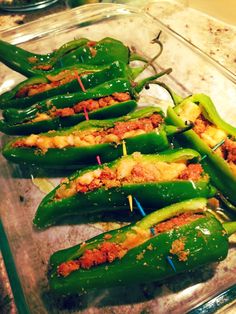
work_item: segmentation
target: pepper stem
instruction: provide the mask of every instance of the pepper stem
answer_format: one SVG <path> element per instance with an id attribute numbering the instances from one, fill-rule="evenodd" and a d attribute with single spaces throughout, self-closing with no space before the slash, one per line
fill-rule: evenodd
<path id="1" fill-rule="evenodd" d="M 173 101 L 175 106 L 176 106 L 183 102 L 184 98 L 183 98 L 179 95 L 174 92 L 171 88 L 164 83 L 163 82 L 155 81 L 156 82 L 152 82 L 164 88 L 170 95 Z"/>
<path id="2" fill-rule="evenodd" d="M 130 61 L 132 61 L 137 60 L 142 61 L 146 63 L 143 67 L 139 68 L 139 73 L 136 74 L 138 74 L 142 73 L 144 71 L 150 66 L 154 69 L 155 73 L 157 73 L 157 71 L 154 65 L 153 64 L 156 59 L 162 54 L 163 49 L 163 45 L 161 41 L 159 40 L 161 33 L 161 31 L 160 31 L 157 36 L 157 37 L 152 40 L 152 43 L 157 43 L 159 46 L 159 50 L 157 54 L 151 59 L 149 60 L 145 59 L 145 58 L 133 53 L 131 53 L 130 57 Z M 134 76 L 137 77 L 138 75 Z"/>
<path id="3" fill-rule="evenodd" d="M 183 133 L 191 129 L 192 129 L 193 125 L 193 123 L 190 123 L 184 127 L 179 127 L 170 125 L 166 125 L 165 128 L 165 129 L 167 136 L 174 136 L 174 135 Z"/>
<path id="4" fill-rule="evenodd" d="M 136 84 L 135 88 L 134 88 L 137 93 L 140 93 L 144 86 L 149 84 L 151 83 L 162 76 L 164 76 L 166 74 L 170 74 L 172 72 L 172 68 L 168 68 L 168 69 L 162 71 L 154 75 L 144 79 L 136 83 Z"/>
<path id="5" fill-rule="evenodd" d="M 134 67 L 130 68 L 131 73 L 131 77 L 132 79 L 136 79 L 140 73 L 141 74 L 143 71 L 143 67 Z"/>
<path id="6" fill-rule="evenodd" d="M 224 196 L 223 194 L 219 193 L 219 196 L 221 200 L 227 208 L 235 212 L 236 212 L 236 206 L 234 205 L 225 197 Z"/>
<path id="7" fill-rule="evenodd" d="M 129 57 L 130 61 L 137 61 L 148 62 L 148 60 L 142 56 L 140 56 L 140 55 L 133 52 L 130 53 L 130 59 Z"/>
<path id="8" fill-rule="evenodd" d="M 144 65 L 143 70 L 144 71 L 147 67 L 152 66 L 154 67 L 153 64 L 154 61 L 162 54 L 163 50 L 163 45 L 161 41 L 159 40 L 161 33 L 161 31 L 160 31 L 157 36 L 157 37 L 152 40 L 152 43 L 157 43 L 159 46 L 159 50 L 157 54 Z"/>
<path id="9" fill-rule="evenodd" d="M 227 222 L 223 223 L 223 226 L 226 231 L 228 235 L 229 236 L 235 233 L 236 233 L 236 221 L 232 221 L 234 222 Z"/>

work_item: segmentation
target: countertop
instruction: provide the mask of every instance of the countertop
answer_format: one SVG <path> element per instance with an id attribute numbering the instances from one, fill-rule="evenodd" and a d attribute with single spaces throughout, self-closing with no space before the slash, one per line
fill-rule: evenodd
<path id="1" fill-rule="evenodd" d="M 157 17 L 166 25 L 188 40 L 229 70 L 232 74 L 236 75 L 236 26 L 227 24 L 193 9 L 184 6 L 174 1 L 159 1 L 157 6 L 155 5 L 156 12 L 151 12 Z M 58 3 L 46 9 L 33 12 L 19 14 L 0 11 L 0 32 L 13 27 L 24 24 L 47 15 L 70 9 L 60 0 Z M 0 257 L 0 313 L 17 313 L 14 303 L 3 262 L 1 254 Z M 235 306 L 229 308 L 235 312 Z"/>

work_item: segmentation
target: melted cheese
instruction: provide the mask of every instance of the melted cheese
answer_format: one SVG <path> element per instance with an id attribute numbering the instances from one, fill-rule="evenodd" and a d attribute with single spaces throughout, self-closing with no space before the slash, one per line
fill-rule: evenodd
<path id="1" fill-rule="evenodd" d="M 206 130 L 206 131 L 201 134 L 201 138 L 203 139 L 206 144 L 212 148 L 213 147 L 223 140 L 227 138 L 227 134 L 223 131 L 214 126 L 208 126 Z"/>
<path id="2" fill-rule="evenodd" d="M 52 119 L 51 118 L 48 114 L 44 113 L 38 113 L 36 117 L 30 121 L 33 122 L 31 123 L 38 122 L 48 120 Z"/>
<path id="3" fill-rule="evenodd" d="M 195 122 L 195 121 L 199 116 L 201 114 L 201 110 L 200 106 L 199 106 L 192 102 L 187 102 L 182 105 L 181 104 L 181 108 L 179 108 L 178 114 L 184 121 L 188 121 Z"/>

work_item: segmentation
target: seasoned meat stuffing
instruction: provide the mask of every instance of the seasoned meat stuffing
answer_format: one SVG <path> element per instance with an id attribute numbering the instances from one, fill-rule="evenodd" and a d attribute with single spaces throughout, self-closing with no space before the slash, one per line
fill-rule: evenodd
<path id="1" fill-rule="evenodd" d="M 222 149 L 223 155 L 225 159 L 226 160 L 235 164 L 236 164 L 236 141 L 234 141 L 230 139 L 226 139 L 223 145 L 222 144 Z"/>
<path id="2" fill-rule="evenodd" d="M 40 149 L 45 152 L 50 148 L 59 148 L 61 149 L 67 147 L 80 147 L 84 146 L 100 144 L 105 143 L 118 143 L 122 140 L 131 137 L 147 133 L 152 131 L 159 126 L 163 119 L 159 114 L 154 114 L 148 118 L 144 118 L 123 122 L 117 122 L 113 128 L 101 129 L 98 131 L 89 130 L 87 131 L 75 131 L 68 135 L 60 135 L 50 136 L 42 135 L 38 134 L 38 135 L 33 134 L 27 137 L 21 139 L 17 141 L 12 144 L 13 147 L 36 147 Z M 65 108 L 63 112 L 64 115 L 70 115 L 70 108 Z"/>
<path id="3" fill-rule="evenodd" d="M 41 64 L 43 65 L 38 65 L 33 67 L 33 69 L 36 69 L 48 71 L 48 70 L 52 69 L 52 65 L 48 64 Z"/>
<path id="4" fill-rule="evenodd" d="M 78 78 L 78 75 L 76 71 L 64 70 L 55 76 L 49 75 L 47 77 L 50 82 L 46 83 L 40 83 L 31 85 L 23 86 L 16 94 L 17 98 L 34 96 L 35 95 L 55 88 L 70 82 L 73 80 Z M 90 73 L 88 70 L 81 75 L 84 75 Z M 43 69 L 48 70 L 47 66 L 43 66 Z"/>
<path id="5" fill-rule="evenodd" d="M 126 253 L 131 249 L 147 241 L 152 235 L 144 230 L 136 228 L 131 233 L 127 233 L 124 242 L 119 243 L 104 241 L 103 243 L 99 244 L 97 248 L 91 249 L 86 249 L 82 255 L 78 259 L 74 260 L 70 260 L 61 264 L 57 268 L 57 274 L 60 276 L 65 277 L 69 275 L 74 271 L 81 269 L 89 269 L 98 265 L 106 263 L 112 263 L 114 260 L 123 258 Z M 156 235 L 166 232 L 192 222 L 204 216 L 200 213 L 192 213 L 184 213 L 170 219 L 166 221 L 160 223 L 153 227 Z M 180 260 L 185 261 L 188 256 L 188 251 L 184 251 L 184 239 L 178 239 L 172 243 L 172 247 L 169 253 L 176 254 Z M 142 254 L 137 256 L 137 260 L 143 258 L 143 252 Z M 152 249 L 152 245 L 149 245 L 148 249 Z"/>
<path id="6" fill-rule="evenodd" d="M 75 195 L 77 193 L 86 193 L 102 187 L 108 189 L 122 186 L 129 183 L 134 184 L 149 182 L 164 182 L 178 180 L 194 180 L 195 182 L 201 179 L 203 174 L 203 170 L 200 165 L 187 166 L 184 162 L 180 163 L 173 162 L 169 163 L 161 161 L 146 162 L 138 156 L 128 159 L 121 159 L 119 163 L 113 168 L 109 168 L 106 166 L 103 168 L 99 168 L 96 170 L 87 172 L 66 184 L 61 184 L 59 188 L 56 191 L 55 200 L 57 200 Z"/>
<path id="7" fill-rule="evenodd" d="M 211 125 L 213 125 L 206 119 L 205 118 L 202 114 L 195 120 L 194 125 L 193 131 L 194 130 L 198 135 L 200 135 L 206 131 L 208 126 Z"/>
<path id="8" fill-rule="evenodd" d="M 232 139 L 228 138 L 228 136 L 226 132 L 213 125 L 213 124 L 208 121 L 201 115 L 196 121 L 195 124 L 194 130 L 202 139 L 208 146 L 214 150 L 215 153 L 221 157 L 224 158 L 235 175 L 236 175 L 236 143 L 235 139 Z M 213 149 L 213 148 L 217 146 L 220 143 L 224 143 L 217 148 L 218 149 Z"/>
<path id="9" fill-rule="evenodd" d="M 195 181 L 199 180 L 199 179 L 203 173 L 203 169 L 201 165 L 199 164 L 189 164 L 186 169 L 183 170 L 180 174 L 178 178 L 184 180 L 191 180 Z"/>
<path id="10" fill-rule="evenodd" d="M 90 99 L 82 101 L 78 103 L 72 107 L 68 107 L 60 109 L 53 108 L 50 112 L 51 117 L 55 116 L 59 116 L 64 117 L 69 115 L 73 115 L 77 113 L 83 112 L 85 108 L 88 112 L 100 109 L 121 102 L 127 101 L 131 99 L 130 94 L 127 92 L 123 93 L 115 93 L 110 96 L 102 97 L 98 99 Z"/>
<path id="11" fill-rule="evenodd" d="M 170 230 L 181 226 L 192 222 L 198 219 L 203 217 L 203 215 L 198 213 L 184 213 L 180 215 L 166 221 L 160 223 L 154 227 L 155 233 L 156 234 L 162 233 Z"/>
<path id="12" fill-rule="evenodd" d="M 127 251 L 127 250 L 123 248 L 120 244 L 109 242 L 104 242 L 96 248 L 91 250 L 87 249 L 79 259 L 72 261 L 70 261 L 63 263 L 58 267 L 57 272 L 60 276 L 66 277 L 67 276 L 72 272 L 81 268 L 82 269 L 89 269 L 94 266 L 106 263 L 111 263 L 116 259 L 120 259 L 124 256 Z"/>

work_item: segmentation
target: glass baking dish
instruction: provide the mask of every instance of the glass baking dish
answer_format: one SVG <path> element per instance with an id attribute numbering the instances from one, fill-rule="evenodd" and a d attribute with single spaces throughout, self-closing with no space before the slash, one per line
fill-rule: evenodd
<path id="1" fill-rule="evenodd" d="M 57 299 L 53 297 L 48 289 L 47 276 L 47 264 L 50 255 L 57 250 L 65 248 L 85 240 L 105 230 L 109 230 L 118 226 L 118 222 L 101 223 L 103 222 L 70 225 L 64 225 L 53 227 L 43 231 L 38 231 L 33 228 L 32 221 L 37 207 L 44 195 L 45 177 L 47 185 L 58 183 L 62 174 L 50 169 L 46 171 L 41 169 L 10 164 L 1 155 L 0 160 L 0 179 L 1 219 L 7 238 L 24 297 L 31 313 L 67 313 L 71 312 L 90 313 L 184 313 L 214 296 L 214 295 L 235 284 L 236 259 L 235 248 L 236 238 L 232 236 L 229 254 L 225 261 L 196 270 L 190 273 L 177 276 L 162 283 L 155 283 L 139 286 L 96 291 L 80 297 Z M 164 51 L 155 64 L 158 69 L 172 67 L 173 71 L 169 76 L 165 76 L 162 80 L 183 95 L 201 92 L 211 95 L 221 115 L 230 122 L 235 124 L 236 118 L 236 110 L 235 101 L 236 97 L 235 78 L 226 70 L 171 31 L 159 22 L 158 16 L 152 17 L 152 7 L 156 5 L 154 1 L 146 3 L 142 9 L 125 5 L 109 4 L 89 5 L 51 16 L 2 33 L 1 39 L 17 44 L 31 51 L 45 53 L 76 37 L 87 37 L 93 40 L 98 40 L 106 36 L 116 37 L 146 56 L 154 56 L 158 48 L 150 42 L 162 31 L 161 37 L 164 47 Z M 170 100 L 167 94 L 161 88 L 153 87 L 142 94 L 141 104 L 149 103 L 165 105 Z M 0 70 L 1 79 L 0 94 L 12 87 L 24 77 L 1 65 Z M 8 136 L 2 135 L 1 140 L 2 144 L 7 140 Z M 10 272 L 15 270 L 7 265 Z"/>

